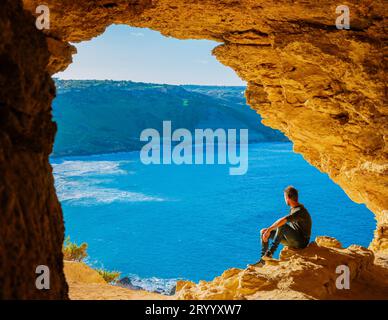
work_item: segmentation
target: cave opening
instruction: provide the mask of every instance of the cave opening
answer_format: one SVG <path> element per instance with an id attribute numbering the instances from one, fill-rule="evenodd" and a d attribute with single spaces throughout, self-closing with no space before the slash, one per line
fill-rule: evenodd
<path id="1" fill-rule="evenodd" d="M 387 175 L 385 83 L 384 46 L 384 2 L 378 1 L 368 4 L 355 4 L 351 19 L 356 22 L 357 30 L 336 30 L 327 26 L 333 26 L 335 6 L 332 2 L 318 3 L 270 2 L 268 6 L 242 6 L 237 1 L 225 2 L 177 1 L 172 6 L 166 1 L 145 1 L 128 4 L 128 1 L 116 1 L 117 6 L 104 6 L 97 2 L 46 1 L 50 8 L 51 29 L 43 32 L 36 29 L 34 16 L 39 2 L 34 0 L 4 0 L 0 10 L 0 84 L 1 130 L 0 193 L 2 208 L 0 228 L 1 237 L 0 248 L 2 267 L 0 271 L 1 299 L 68 299 L 68 286 L 64 278 L 62 249 L 64 230 L 62 210 L 57 198 L 51 167 L 48 160 L 53 144 L 56 128 L 51 116 L 51 103 L 56 90 L 50 75 L 70 65 L 72 49 L 68 42 L 85 41 L 102 33 L 105 27 L 114 23 L 124 23 L 135 26 L 148 27 L 179 39 L 211 39 L 224 44 L 215 49 L 217 59 L 231 68 L 248 83 L 246 93 L 249 104 L 261 114 L 266 124 L 287 134 L 294 144 L 294 151 L 303 155 L 307 161 L 327 174 L 357 203 L 364 203 L 376 215 L 377 225 L 371 251 L 354 249 L 366 259 L 357 260 L 357 274 L 361 266 L 370 276 L 376 270 L 373 265 L 387 251 Z M 35 268 L 41 265 L 49 266 L 51 277 L 50 290 L 37 290 Z M 240 203 L 247 201 L 255 190 L 252 185 L 244 184 L 242 190 L 248 191 L 240 198 Z M 314 288 L 325 287 L 332 279 L 332 273 L 326 273 L 323 282 L 316 282 Z M 388 277 L 382 277 L 370 287 L 374 289 Z M 315 276 L 314 270 L 301 273 L 303 283 L 305 275 Z M 238 292 L 227 297 L 241 299 Z M 315 195 L 328 194 L 317 189 Z M 325 293 L 317 298 L 328 298 Z"/>
<path id="2" fill-rule="evenodd" d="M 54 119 L 59 126 L 51 159 L 53 167 L 57 193 L 63 209 L 67 236 L 78 243 L 85 242 L 89 245 L 87 262 L 94 267 L 118 270 L 136 285 L 148 290 L 170 293 L 177 279 L 210 280 L 230 267 L 242 267 L 258 259 L 259 249 L 258 231 L 286 213 L 282 190 L 290 184 L 300 187 L 302 200 L 313 214 L 313 238 L 318 235 L 329 235 L 338 239 L 346 246 L 356 243 L 367 247 L 373 236 L 374 223 L 373 216 L 364 206 L 353 203 L 342 190 L 326 176 L 310 165 L 299 155 L 294 153 L 291 143 L 279 132 L 260 125 L 260 117 L 248 107 L 244 96 L 245 84 L 231 71 L 222 66 L 209 66 L 210 50 L 218 44 L 206 42 L 197 53 L 191 46 L 202 46 L 201 41 L 167 39 L 153 31 L 113 25 L 102 35 L 87 43 L 80 43 L 74 63 L 63 73 L 56 75 L 57 97 L 53 104 Z M 241 177 L 230 177 L 223 166 L 144 166 L 138 161 L 139 139 L 142 130 L 151 127 L 161 129 L 163 120 L 172 120 L 176 128 L 216 128 L 224 126 L 250 129 L 249 172 Z M 179 53 L 170 58 L 164 46 L 170 46 Z M 131 52 L 131 57 L 123 44 L 127 37 Z M 210 81 L 198 82 L 198 75 L 202 78 L 211 77 Z M 191 58 L 198 68 L 187 67 Z M 153 42 L 152 48 L 147 47 L 148 36 Z M 209 56 L 202 58 L 205 50 Z M 213 77 L 220 72 L 222 77 Z M 112 76 L 112 68 L 117 74 Z"/>

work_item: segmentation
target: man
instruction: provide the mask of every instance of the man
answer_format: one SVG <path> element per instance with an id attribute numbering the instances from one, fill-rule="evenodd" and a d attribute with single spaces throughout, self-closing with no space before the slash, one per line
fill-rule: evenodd
<path id="1" fill-rule="evenodd" d="M 262 249 L 261 254 L 261 258 L 257 265 L 262 265 L 265 263 L 265 259 L 272 257 L 281 242 L 284 246 L 288 246 L 294 248 L 304 248 L 309 244 L 312 224 L 311 216 L 303 205 L 298 202 L 298 192 L 294 187 L 290 186 L 284 190 L 284 198 L 287 205 L 290 206 L 290 214 L 278 220 L 269 227 L 261 230 L 260 232 Z M 269 248 L 269 239 L 274 240 L 270 249 Z"/>

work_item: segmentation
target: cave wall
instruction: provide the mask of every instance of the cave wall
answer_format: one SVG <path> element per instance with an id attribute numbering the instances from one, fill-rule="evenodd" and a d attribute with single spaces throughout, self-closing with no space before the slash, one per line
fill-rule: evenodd
<path id="1" fill-rule="evenodd" d="M 48 159 L 53 143 L 56 127 L 51 118 L 51 102 L 55 93 L 55 86 L 46 68 L 49 58 L 45 36 L 35 28 L 35 21 L 29 13 L 23 11 L 21 1 L 3 0 L 0 7 L 0 299 L 61 299 L 67 297 L 67 286 L 63 273 L 63 264 L 61 250 L 64 233 L 61 208 L 58 202 L 53 184 L 53 178 Z M 40 265 L 47 265 L 50 271 L 50 290 L 37 290 L 35 283 L 37 276 L 36 267 Z"/>
<path id="2" fill-rule="evenodd" d="M 51 120 L 50 105 L 56 91 L 48 75 L 67 68 L 76 49 L 69 43 L 88 40 L 104 32 L 105 28 L 114 23 L 150 28 L 179 39 L 207 39 L 221 42 L 213 53 L 222 63 L 234 69 L 248 84 L 246 95 L 250 105 L 262 115 L 264 124 L 283 131 L 294 143 L 294 150 L 338 183 L 354 201 L 365 204 L 376 214 L 377 224 L 376 235 L 371 247 L 376 251 L 388 251 L 388 180 L 387 117 L 385 77 L 386 64 L 383 53 L 386 48 L 385 32 L 384 0 L 342 2 L 350 7 L 350 30 L 336 30 L 335 25 L 337 3 L 327 0 L 314 1 L 262 0 L 60 0 L 23 0 L 24 8 L 31 13 L 22 12 L 19 1 L 7 0 L 0 10 L 0 62 L 1 152 L 0 156 L 1 184 L 0 252 L 4 259 L 0 259 L 0 280 L 3 284 L 2 297 L 39 297 L 66 298 L 67 287 L 63 277 L 61 246 L 63 239 L 63 224 L 61 210 L 56 197 L 48 157 L 52 147 L 55 127 Z M 52 269 L 52 289 L 49 294 L 35 291 L 30 282 L 36 276 L 30 265 L 47 263 Z M 33 26 L 35 7 L 46 3 L 50 9 L 50 29 L 39 33 Z"/>
<path id="3" fill-rule="evenodd" d="M 264 124 L 283 132 L 294 142 L 294 151 L 302 154 L 307 161 L 330 176 L 355 202 L 365 204 L 376 215 L 377 227 L 371 248 L 378 252 L 388 250 L 388 150 L 387 144 L 388 114 L 385 82 L 387 65 L 384 56 L 386 41 L 384 25 L 388 25 L 383 0 L 370 1 L 364 0 L 340 2 L 350 7 L 350 30 L 339 30 L 335 27 L 337 2 L 327 0 L 298 2 L 286 0 L 117 0 L 82 1 L 68 0 L 47 0 L 51 15 L 51 29 L 45 32 L 51 54 L 48 70 L 52 73 L 67 68 L 75 49 L 68 43 L 88 40 L 104 32 L 105 28 L 114 23 L 149 28 L 179 39 L 208 39 L 222 43 L 213 52 L 219 61 L 235 70 L 248 84 L 246 94 L 249 105 L 262 115 Z M 24 0 L 25 8 L 33 12 L 40 0 Z"/>

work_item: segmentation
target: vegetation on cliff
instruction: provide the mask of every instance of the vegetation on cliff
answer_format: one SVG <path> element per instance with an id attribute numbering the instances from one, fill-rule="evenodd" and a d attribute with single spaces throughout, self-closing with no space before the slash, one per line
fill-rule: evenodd
<path id="1" fill-rule="evenodd" d="M 87 247 L 88 247 L 87 243 L 83 243 L 79 245 L 76 243 L 71 241 L 69 235 L 65 240 L 65 242 L 63 246 L 63 250 L 64 260 L 68 261 L 79 262 L 83 262 L 88 256 L 87 251 Z M 112 283 L 117 281 L 121 274 L 120 272 L 116 271 L 110 271 L 103 268 L 99 268 L 94 270 L 108 283 Z"/>
<path id="2" fill-rule="evenodd" d="M 192 131 L 197 128 L 249 129 L 249 142 L 274 141 L 289 141 L 279 132 L 260 124 L 261 117 L 246 105 L 244 94 L 245 87 L 177 86 L 172 85 L 139 83 L 127 81 L 103 81 L 89 80 L 85 81 L 71 80 L 56 80 L 57 96 L 53 104 L 53 114 L 58 126 L 53 156 L 95 154 L 139 150 L 145 144 L 139 140 L 141 131 L 147 128 L 153 128 L 161 132 L 163 120 L 168 120 L 172 122 L 173 129 L 184 128 Z"/>

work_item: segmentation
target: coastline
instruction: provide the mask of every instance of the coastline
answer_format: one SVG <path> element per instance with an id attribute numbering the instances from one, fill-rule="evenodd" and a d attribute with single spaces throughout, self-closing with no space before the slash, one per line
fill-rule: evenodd
<path id="1" fill-rule="evenodd" d="M 109 284 L 99 275 L 97 271 L 88 266 L 84 262 L 64 261 L 64 269 L 65 275 L 69 288 L 69 296 L 71 300 L 175 300 L 175 296 L 171 296 L 150 292 L 143 290 L 133 290 L 115 285 Z"/>

